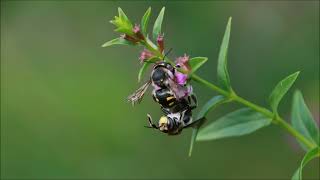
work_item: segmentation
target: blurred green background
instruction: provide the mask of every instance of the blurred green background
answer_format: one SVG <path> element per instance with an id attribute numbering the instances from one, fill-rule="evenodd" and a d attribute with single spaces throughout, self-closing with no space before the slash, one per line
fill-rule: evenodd
<path id="1" fill-rule="evenodd" d="M 279 1 L 237 1 L 169 2 L 139 1 L 135 2 L 99 1 L 1 1 L 1 178 L 27 178 L 31 179 L 64 178 L 100 178 L 104 179 L 127 178 L 196 178 L 287 179 L 291 177 L 303 156 L 303 152 L 294 140 L 278 127 L 270 126 L 247 136 L 197 143 L 191 158 L 187 157 L 191 131 L 186 129 L 180 136 L 170 137 L 142 126 L 147 125 L 146 114 L 150 113 L 155 118 L 160 116 L 161 112 L 158 105 L 154 103 L 150 95 L 146 96 L 141 104 L 134 108 L 124 99 L 140 85 L 137 81 L 137 72 L 140 66 L 138 58 L 140 49 L 122 46 L 107 48 L 100 48 L 103 43 L 118 36 L 113 30 L 114 26 L 108 22 L 117 14 L 117 7 L 121 7 L 133 22 L 140 22 L 140 18 L 149 6 L 153 7 L 150 28 L 162 6 L 166 6 L 163 28 L 167 48 L 172 48 L 171 58 L 187 53 L 191 56 L 209 56 L 209 62 L 197 73 L 209 81 L 215 81 L 216 67 L 218 52 L 228 17 L 233 16 L 231 39 L 228 60 L 231 80 L 235 90 L 242 96 L 266 107 L 266 98 L 278 81 L 297 70 L 301 70 L 301 74 L 293 88 L 302 90 L 307 103 L 319 123 L 319 1 Z M 201 105 L 216 93 L 194 83 L 194 88 Z M 314 160 L 305 168 L 304 177 L 313 179 L 319 177 L 319 160 Z M 280 105 L 281 115 L 289 120 L 292 94 L 292 89 Z M 222 106 L 210 114 L 209 119 L 212 120 L 241 106 L 237 104 Z"/>

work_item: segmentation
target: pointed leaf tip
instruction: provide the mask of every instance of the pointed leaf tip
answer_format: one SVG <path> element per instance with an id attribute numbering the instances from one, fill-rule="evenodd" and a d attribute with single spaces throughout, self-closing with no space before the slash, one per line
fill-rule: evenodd
<path id="1" fill-rule="evenodd" d="M 203 64 L 207 62 L 208 58 L 206 57 L 194 57 L 190 59 L 189 62 L 188 62 L 191 68 L 191 73 L 193 73 L 199 69 Z"/>
<path id="2" fill-rule="evenodd" d="M 215 96 L 209 100 L 202 108 L 198 114 L 197 117 L 197 121 L 203 121 L 200 123 L 195 127 L 193 129 L 190 145 L 189 150 L 189 157 L 191 157 L 194 145 L 197 138 L 197 136 L 199 129 L 203 123 L 204 123 L 205 119 L 203 119 L 210 110 L 212 110 L 218 106 L 224 103 L 225 102 L 225 98 L 222 96 Z"/>
<path id="3" fill-rule="evenodd" d="M 114 45 L 134 45 L 134 44 L 122 38 L 116 38 L 114 39 L 109 41 L 103 44 L 101 47 L 108 47 Z"/>
<path id="4" fill-rule="evenodd" d="M 230 17 L 227 24 L 225 32 L 223 38 L 220 48 L 218 59 L 217 72 L 218 81 L 220 85 L 222 88 L 231 92 L 232 90 L 231 86 L 230 81 L 229 75 L 227 67 L 227 55 L 229 46 L 229 42 L 231 30 L 231 22 L 232 18 Z"/>
<path id="5" fill-rule="evenodd" d="M 156 39 L 157 39 L 158 36 L 161 32 L 161 28 L 164 15 L 165 9 L 165 7 L 163 7 L 160 12 L 154 24 L 153 31 L 153 38 Z"/>
<path id="6" fill-rule="evenodd" d="M 279 82 L 278 83 L 275 87 L 271 93 L 269 97 L 269 102 L 271 107 L 273 111 L 273 112 L 277 113 L 278 106 L 280 102 L 284 96 L 288 91 L 291 87 L 297 78 L 300 72 L 301 71 L 298 71 L 288 76 Z"/>
<path id="7" fill-rule="evenodd" d="M 147 28 L 149 20 L 149 19 L 151 12 L 151 7 L 149 7 L 143 16 L 141 20 L 141 28 L 142 32 L 146 37 L 147 33 Z"/>

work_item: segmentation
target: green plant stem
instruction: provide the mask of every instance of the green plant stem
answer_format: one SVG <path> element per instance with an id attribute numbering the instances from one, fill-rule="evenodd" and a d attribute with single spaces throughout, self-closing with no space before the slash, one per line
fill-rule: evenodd
<path id="1" fill-rule="evenodd" d="M 311 149 L 317 146 L 305 138 L 302 134 L 295 130 L 292 126 L 279 116 L 277 116 L 266 108 L 259 106 L 238 96 L 232 92 L 231 93 L 220 88 L 209 82 L 194 74 L 190 76 L 192 77 L 191 78 L 198 82 L 219 93 L 225 96 L 230 98 L 235 101 L 244 105 L 272 119 L 273 123 L 277 124 L 288 132 L 293 136 L 298 139 L 308 147 Z"/>
<path id="2" fill-rule="evenodd" d="M 271 118 L 273 123 L 278 125 L 281 127 L 294 137 L 301 141 L 304 144 L 309 148 L 311 149 L 317 146 L 304 137 L 304 136 L 292 127 L 292 126 L 279 116 L 269 110 L 265 108 L 255 104 L 237 95 L 232 91 L 232 92 L 227 91 L 203 79 L 195 74 L 192 74 L 190 77 L 197 82 L 204 85 L 209 88 L 217 92 L 226 97 L 231 101 L 235 101 L 244 105 L 258 112 L 259 112 L 269 118 Z M 153 43 L 150 41 L 144 41 L 143 43 L 146 47 L 149 50 L 159 57 L 160 59 L 164 59 L 165 58 L 163 54 L 157 49 L 153 48 L 155 45 L 149 43 Z M 172 63 L 174 62 L 167 58 L 166 59 L 168 62 Z"/>

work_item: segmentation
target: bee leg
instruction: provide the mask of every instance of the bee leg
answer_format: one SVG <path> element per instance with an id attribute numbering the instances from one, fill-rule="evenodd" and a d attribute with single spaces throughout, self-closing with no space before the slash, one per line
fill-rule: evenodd
<path id="1" fill-rule="evenodd" d="M 190 105 L 190 109 L 192 110 L 196 108 L 198 105 L 196 96 L 193 94 L 189 96 L 188 97 L 189 104 L 191 104 L 193 105 Z M 193 100 L 193 103 L 192 102 Z"/>
<path id="2" fill-rule="evenodd" d="M 203 117 L 199 119 L 194 121 L 194 122 L 191 123 L 184 127 L 185 128 L 193 127 L 194 128 L 199 128 L 201 125 L 202 127 L 202 125 L 207 119 L 204 117 Z"/>
<path id="3" fill-rule="evenodd" d="M 191 97 L 190 96 L 186 97 L 188 98 L 188 103 L 191 104 Z"/>
<path id="4" fill-rule="evenodd" d="M 193 94 L 192 93 L 191 97 L 194 103 L 194 106 L 197 107 L 198 105 L 197 97 Z"/>
<path id="5" fill-rule="evenodd" d="M 198 106 L 190 106 L 191 111 L 192 110 L 196 108 Z"/>
<path id="6" fill-rule="evenodd" d="M 146 127 L 149 128 L 159 129 L 160 128 L 156 126 L 152 121 L 152 119 L 150 115 L 148 114 L 147 113 L 148 118 L 149 126 Z"/>
<path id="7" fill-rule="evenodd" d="M 162 107 L 161 108 L 161 109 L 164 113 L 166 115 L 170 114 L 170 110 L 166 108 Z"/>

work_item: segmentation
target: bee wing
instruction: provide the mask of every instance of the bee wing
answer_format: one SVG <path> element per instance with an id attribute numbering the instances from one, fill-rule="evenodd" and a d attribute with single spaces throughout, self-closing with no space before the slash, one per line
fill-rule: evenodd
<path id="1" fill-rule="evenodd" d="M 147 82 L 138 89 L 132 94 L 127 97 L 127 100 L 133 104 L 131 105 L 135 105 L 136 103 L 140 103 L 146 91 L 150 85 L 151 83 L 150 79 L 148 82 Z"/>

